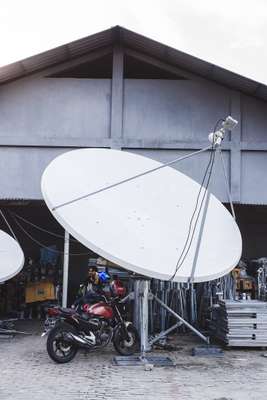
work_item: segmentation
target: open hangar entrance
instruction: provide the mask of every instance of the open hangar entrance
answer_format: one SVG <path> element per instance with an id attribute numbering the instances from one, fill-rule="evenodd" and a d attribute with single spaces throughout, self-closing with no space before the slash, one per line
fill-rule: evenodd
<path id="1" fill-rule="evenodd" d="M 23 271 L 27 270 L 30 259 L 33 260 L 33 264 L 37 269 L 41 267 L 42 249 L 46 248 L 55 248 L 57 252 L 57 259 L 54 274 L 47 278 L 52 279 L 55 285 L 62 285 L 62 281 L 64 258 L 64 230 L 51 214 L 43 201 L 9 200 L 1 201 L 1 208 L 8 222 L 21 245 L 25 255 L 25 265 Z M 267 242 L 267 205 L 248 205 L 236 204 L 235 207 L 237 222 L 241 231 L 243 240 L 243 248 L 242 259 L 248 263 L 252 260 L 267 256 L 266 244 Z M 85 280 L 87 272 L 89 259 L 96 259 L 98 256 L 71 237 L 69 254 L 68 305 L 72 305 L 80 285 Z M 4 315 L 20 315 L 24 306 L 26 283 L 24 274 L 21 274 L 0 286 L 0 313 Z M 5 221 L 1 217 L 0 222 L 0 229 L 10 233 Z M 33 280 L 37 279 L 36 274 L 33 273 Z M 230 209 L 229 204 L 225 204 L 226 208 Z"/>
<path id="2" fill-rule="evenodd" d="M 25 293 L 27 282 L 30 284 L 37 281 L 51 281 L 56 289 L 59 284 L 59 290 L 62 291 L 63 270 L 64 260 L 64 230 L 53 217 L 43 201 L 15 201 L 1 201 L 1 209 L 5 216 L 20 244 L 24 252 L 25 262 L 22 272 L 12 279 L 0 286 L 0 313 L 5 315 L 10 314 L 10 316 L 20 316 L 25 307 L 22 303 L 25 301 Z M 87 273 L 87 268 L 89 259 L 96 258 L 95 254 L 70 236 L 69 258 L 68 287 L 68 305 L 72 304 L 78 290 L 80 283 L 84 281 Z M 0 228 L 12 235 L 3 218 L 0 218 Z M 43 261 L 46 257 L 53 257 L 48 262 L 50 266 L 42 269 Z M 26 276 L 29 269 L 32 271 L 31 276 Z M 48 249 L 47 254 L 43 249 Z"/>
<path id="3" fill-rule="evenodd" d="M 255 259 L 263 257 L 267 257 L 267 205 L 235 205 L 236 216 L 237 218 L 237 222 L 241 231 L 243 240 L 243 245 L 242 258 L 248 260 Z"/>

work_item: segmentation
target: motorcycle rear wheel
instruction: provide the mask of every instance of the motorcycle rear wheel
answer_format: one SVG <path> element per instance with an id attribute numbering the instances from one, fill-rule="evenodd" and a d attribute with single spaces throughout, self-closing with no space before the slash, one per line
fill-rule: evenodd
<path id="1" fill-rule="evenodd" d="M 47 351 L 49 355 L 52 360 L 58 363 L 66 363 L 71 361 L 75 356 L 77 352 L 78 348 L 74 343 L 67 339 L 68 332 L 77 333 L 75 329 L 72 326 L 65 323 L 60 323 L 55 326 L 50 332 L 47 339 Z"/>
<path id="2" fill-rule="evenodd" d="M 132 324 L 131 324 L 126 327 L 128 333 L 129 339 L 130 340 L 125 339 L 123 334 L 122 327 L 121 327 L 115 331 L 113 340 L 113 344 L 115 349 L 120 355 L 124 356 L 128 356 L 132 355 L 138 351 L 139 342 L 139 338 L 137 330 Z"/>

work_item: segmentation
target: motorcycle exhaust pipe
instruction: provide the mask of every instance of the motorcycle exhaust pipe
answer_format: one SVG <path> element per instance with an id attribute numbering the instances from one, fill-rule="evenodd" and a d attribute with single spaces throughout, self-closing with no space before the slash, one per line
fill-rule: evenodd
<path id="1" fill-rule="evenodd" d="M 81 337 L 70 332 L 69 331 L 68 335 L 72 340 L 81 346 L 90 347 L 93 345 L 94 344 L 92 344 L 84 338 Z"/>

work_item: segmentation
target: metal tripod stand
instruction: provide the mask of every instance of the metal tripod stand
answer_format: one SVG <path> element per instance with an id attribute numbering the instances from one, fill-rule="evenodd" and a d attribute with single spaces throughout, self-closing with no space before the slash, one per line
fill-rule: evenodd
<path id="1" fill-rule="evenodd" d="M 150 279 L 138 279 L 134 281 L 135 309 L 137 308 L 139 312 L 140 330 L 140 346 L 141 354 L 145 353 L 150 350 L 152 345 L 159 340 L 164 337 L 179 326 L 184 325 L 202 339 L 205 343 L 209 344 L 209 338 L 205 336 L 188 322 L 175 312 L 169 307 L 161 300 L 150 291 Z M 148 340 L 148 302 L 153 299 L 157 302 L 168 312 L 175 318 L 177 319 L 177 322 L 171 327 L 159 333 L 154 339 Z"/>
<path id="2" fill-rule="evenodd" d="M 123 366 L 148 364 L 168 366 L 174 365 L 169 357 L 155 356 L 150 356 L 146 354 L 152 349 L 152 345 L 167 335 L 172 331 L 182 325 L 184 325 L 199 337 L 207 344 L 209 344 L 209 337 L 205 336 L 188 322 L 175 312 L 150 291 L 150 279 L 140 278 L 139 277 L 134 280 L 134 291 L 128 296 L 134 300 L 134 322 L 137 328 L 139 328 L 140 338 L 140 356 L 118 357 L 114 357 L 114 362 L 118 365 L 125 365 Z M 162 307 L 174 317 L 178 320 L 173 326 L 161 332 L 155 337 L 149 340 L 148 334 L 149 308 L 149 301 L 154 300 Z"/>

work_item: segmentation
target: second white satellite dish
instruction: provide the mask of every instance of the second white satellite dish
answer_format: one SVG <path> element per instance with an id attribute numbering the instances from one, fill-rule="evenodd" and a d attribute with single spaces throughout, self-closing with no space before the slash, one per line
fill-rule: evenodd
<path id="1" fill-rule="evenodd" d="M 185 175 L 170 167 L 166 167 L 136 179 L 63 206 L 62 204 L 161 165 L 161 163 L 142 156 L 122 151 L 103 149 L 82 149 L 65 153 L 52 161 L 43 174 L 41 183 L 43 196 L 50 210 L 62 226 L 78 240 L 94 252 L 127 269 L 146 276 L 164 280 L 168 280 L 173 276 L 187 237 L 190 222 L 200 185 Z M 231 215 L 212 193 L 201 213 L 189 251 L 182 265 L 178 269 L 173 281 L 186 282 L 192 275 L 195 282 L 211 280 L 226 274 L 236 266 L 241 256 L 242 242 L 239 229 Z"/>
<path id="2" fill-rule="evenodd" d="M 20 246 L 17 241 L 13 239 L 10 235 L 1 230 L 0 231 L 0 282 L 3 282 L 13 277 L 18 274 L 23 267 L 24 263 L 24 255 L 22 250 Z"/>

